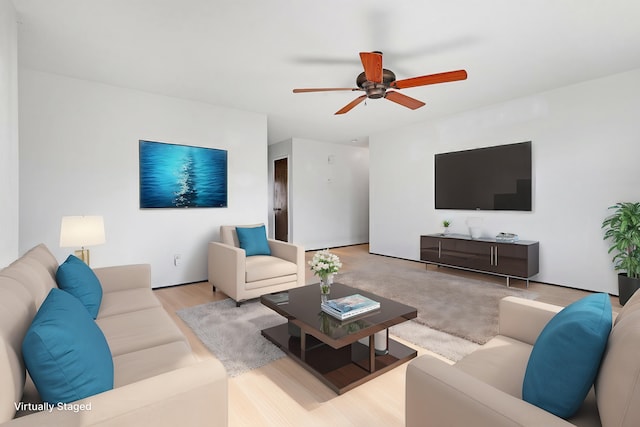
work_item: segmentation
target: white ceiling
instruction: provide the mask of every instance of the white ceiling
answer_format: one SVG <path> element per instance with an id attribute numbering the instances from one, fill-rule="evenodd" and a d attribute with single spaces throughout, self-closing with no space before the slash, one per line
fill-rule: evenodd
<path id="1" fill-rule="evenodd" d="M 392 0 L 12 0 L 19 14 L 19 60 L 21 66 L 88 80 L 266 114 L 268 118 L 268 137 L 270 144 L 294 137 L 346 143 L 356 138 L 363 143 L 373 133 L 640 67 L 640 2 L 632 0 Z M 369 100 L 342 116 L 332 115 L 362 92 L 341 92 L 292 94 L 293 87 L 355 87 L 356 76 L 363 70 L 357 52 L 383 50 L 385 67 L 394 71 L 399 79 L 465 68 L 469 76 L 466 81 L 404 89 L 402 93 L 426 102 L 426 106 L 414 111 L 383 99 Z"/>

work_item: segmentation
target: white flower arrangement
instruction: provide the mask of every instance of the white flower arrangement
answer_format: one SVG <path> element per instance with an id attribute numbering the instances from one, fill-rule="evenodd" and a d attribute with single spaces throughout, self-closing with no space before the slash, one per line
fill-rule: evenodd
<path id="1" fill-rule="evenodd" d="M 331 274 L 337 273 L 342 266 L 342 264 L 338 256 L 326 250 L 322 250 L 315 253 L 312 259 L 309 263 L 310 267 L 314 274 L 324 280 Z"/>

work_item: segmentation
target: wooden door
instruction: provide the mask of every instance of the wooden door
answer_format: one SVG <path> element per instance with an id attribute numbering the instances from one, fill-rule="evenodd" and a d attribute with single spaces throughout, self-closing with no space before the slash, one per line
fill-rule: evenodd
<path id="1" fill-rule="evenodd" d="M 288 158 L 285 158 L 274 161 L 274 201 L 273 205 L 274 215 L 274 236 L 276 240 L 288 242 Z"/>

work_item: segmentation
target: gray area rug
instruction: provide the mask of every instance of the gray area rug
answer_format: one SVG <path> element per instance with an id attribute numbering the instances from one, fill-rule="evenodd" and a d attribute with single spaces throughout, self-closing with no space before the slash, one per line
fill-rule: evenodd
<path id="1" fill-rule="evenodd" d="M 368 263 L 366 268 L 335 275 L 335 281 L 379 295 L 417 308 L 418 317 L 412 321 L 440 331 L 480 344 L 484 344 L 498 333 L 498 307 L 500 299 L 507 296 L 516 296 L 534 300 L 538 294 L 527 290 L 512 288 L 482 280 L 468 278 L 426 269 L 417 269 L 395 268 L 387 263 Z"/>
<path id="2" fill-rule="evenodd" d="M 210 351 L 223 363 L 230 377 L 234 377 L 252 369 L 260 367 L 286 355 L 260 334 L 261 330 L 286 322 L 286 319 L 264 306 L 258 301 L 247 302 L 238 307 L 232 299 L 226 299 L 179 310 L 177 313 L 189 326 Z"/>
<path id="3" fill-rule="evenodd" d="M 456 362 L 475 350 L 480 346 L 479 344 L 439 331 L 430 328 L 413 321 L 408 321 L 390 328 L 390 334 L 414 344 L 420 347 L 440 355 L 452 361 Z"/>
<path id="4" fill-rule="evenodd" d="M 337 275 L 336 281 L 414 306 L 418 312 L 418 318 L 389 328 L 391 334 L 423 348 L 441 355 L 453 361 L 457 361 L 497 334 L 498 320 L 498 302 L 503 296 L 514 295 L 531 299 L 537 297 L 535 293 L 479 280 L 459 277 L 452 274 L 416 269 L 397 269 L 380 263 L 380 265 L 369 265 L 366 269 Z M 238 308 L 233 300 L 228 299 L 179 310 L 177 314 L 184 320 L 205 345 L 224 365 L 230 377 L 234 377 L 283 357 L 284 353 L 261 335 L 260 330 L 286 322 L 284 318 L 266 307 L 256 300 L 244 303 Z"/>
<path id="5" fill-rule="evenodd" d="M 223 363 L 230 377 L 234 377 L 252 369 L 259 368 L 286 355 L 281 350 L 263 337 L 260 330 L 286 322 L 284 318 L 263 305 L 258 301 L 244 302 L 239 309 L 233 300 L 227 299 L 178 310 L 177 314 L 185 321 L 207 348 Z M 441 355 L 453 361 L 457 361 L 477 348 L 479 345 L 470 341 L 444 333 L 414 322 L 406 322 L 390 328 L 390 333 L 400 338 Z"/>

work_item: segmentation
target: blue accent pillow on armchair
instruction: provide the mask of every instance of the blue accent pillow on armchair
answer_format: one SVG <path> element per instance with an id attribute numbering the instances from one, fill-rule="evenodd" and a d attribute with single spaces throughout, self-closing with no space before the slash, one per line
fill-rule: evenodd
<path id="1" fill-rule="evenodd" d="M 74 255 L 70 255 L 63 264 L 60 265 L 56 273 L 56 281 L 59 288 L 70 293 L 82 302 L 92 317 L 96 319 L 98 314 L 103 294 L 101 285 L 99 280 L 91 268 L 84 262 Z"/>
<path id="2" fill-rule="evenodd" d="M 114 367 L 111 353 L 104 335 L 81 302 L 72 295 L 57 288 L 52 288 L 33 320 L 23 340 L 22 349 L 25 365 L 43 401 L 53 404 L 72 402 L 113 388 L 114 378 Z"/>
<path id="3" fill-rule="evenodd" d="M 266 234 L 266 229 L 264 225 L 257 227 L 236 227 L 236 230 L 240 247 L 245 250 L 246 256 L 261 255 L 271 255 L 270 247 L 269 247 Z"/>
<path id="4" fill-rule="evenodd" d="M 611 303 L 607 293 L 599 293 L 585 297 L 564 308 L 549 321 L 534 344 L 525 373 L 522 392 L 524 400 L 560 417 L 567 418 L 575 414 L 583 402 L 595 380 L 611 329 L 612 324 Z"/>

